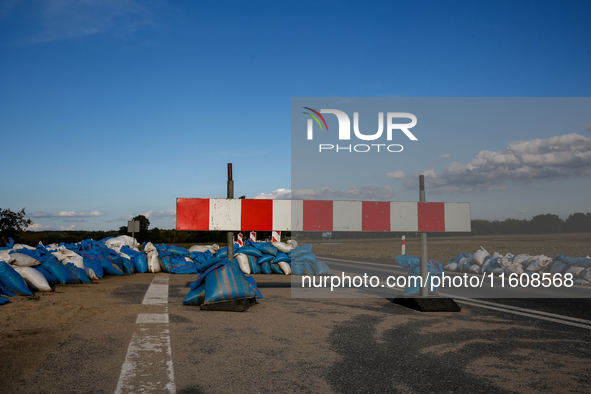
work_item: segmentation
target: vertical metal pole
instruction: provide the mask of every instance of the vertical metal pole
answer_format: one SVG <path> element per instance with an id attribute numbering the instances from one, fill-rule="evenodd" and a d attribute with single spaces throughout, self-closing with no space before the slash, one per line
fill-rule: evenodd
<path id="1" fill-rule="evenodd" d="M 421 256 L 420 269 L 422 280 L 423 285 L 420 292 L 421 297 L 428 297 L 428 289 L 427 276 L 428 272 L 427 265 L 427 234 L 424 232 L 420 232 L 420 248 Z M 426 202 L 425 190 L 424 181 L 424 175 L 419 175 L 419 202 Z"/>
<path id="2" fill-rule="evenodd" d="M 234 199 L 234 184 L 232 174 L 232 163 L 228 163 L 228 171 L 227 194 L 227 199 Z M 233 261 L 233 253 L 234 255 L 233 246 L 233 232 L 227 232 L 227 256 L 228 260 Z"/>

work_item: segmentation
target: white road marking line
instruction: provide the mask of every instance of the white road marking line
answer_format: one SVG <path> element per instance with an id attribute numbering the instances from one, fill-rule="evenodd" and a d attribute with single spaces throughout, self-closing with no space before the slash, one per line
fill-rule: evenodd
<path id="1" fill-rule="evenodd" d="M 140 331 L 134 333 L 130 342 L 115 393 L 119 394 L 128 393 L 148 393 L 153 392 L 157 393 L 166 392 L 173 394 L 177 393 L 174 381 L 174 372 L 172 358 L 170 332 L 168 326 L 169 321 L 168 308 L 168 274 L 158 274 L 154 278 L 141 304 L 163 305 L 166 313 L 149 313 L 139 314 L 136 321 Z"/>
<path id="2" fill-rule="evenodd" d="M 150 313 L 147 313 L 143 314 L 138 314 L 138 317 L 135 324 L 156 323 L 169 323 L 169 315 L 166 313 L 162 314 Z"/>
<path id="3" fill-rule="evenodd" d="M 457 302 L 477 307 L 494 310 L 517 315 L 524 316 L 536 319 L 548 321 L 558 323 L 591 330 L 591 325 L 583 324 L 576 323 L 560 319 L 541 316 L 530 313 L 526 313 L 492 306 L 479 304 L 466 301 L 462 300 L 457 300 Z"/>
<path id="4" fill-rule="evenodd" d="M 168 392 L 172 394 L 176 393 L 176 388 L 174 382 L 174 374 L 172 362 L 170 333 L 168 329 L 155 328 L 158 326 L 150 326 L 150 328 L 142 328 L 139 333 L 134 333 L 131 340 L 123 366 L 115 394 L 130 393 Z"/>
<path id="5" fill-rule="evenodd" d="M 168 275 L 163 274 L 156 275 L 148 289 L 142 302 L 142 304 L 150 304 L 155 305 L 168 303 Z"/>

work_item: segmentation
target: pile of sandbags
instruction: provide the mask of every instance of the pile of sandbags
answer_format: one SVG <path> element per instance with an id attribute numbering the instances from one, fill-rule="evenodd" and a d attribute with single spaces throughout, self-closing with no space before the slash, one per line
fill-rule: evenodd
<path id="1" fill-rule="evenodd" d="M 399 255 L 396 259 L 396 263 L 402 267 L 409 269 L 406 282 L 407 286 L 404 292 L 405 295 L 418 295 L 421 287 L 420 281 L 412 278 L 412 277 L 416 278 L 421 276 L 420 267 L 420 258 L 404 254 L 405 255 Z M 441 264 L 434 260 L 428 259 L 427 264 L 427 274 L 428 290 L 429 294 L 436 294 L 439 290 L 443 268 Z M 433 277 L 439 277 L 440 281 L 433 281 Z"/>
<path id="2" fill-rule="evenodd" d="M 563 254 L 554 257 L 550 257 L 543 255 L 532 256 L 528 255 L 514 255 L 510 253 L 505 254 L 504 256 L 496 252 L 491 255 L 482 247 L 473 254 L 467 253 L 461 253 L 454 258 L 447 261 L 442 267 L 447 271 L 473 273 L 474 274 L 492 274 L 496 275 L 507 274 L 521 274 L 525 273 L 530 275 L 534 273 L 567 274 L 572 274 L 574 283 L 580 285 L 587 285 L 591 283 L 591 259 L 589 256 L 584 258 L 580 257 L 574 258 L 568 257 Z"/>

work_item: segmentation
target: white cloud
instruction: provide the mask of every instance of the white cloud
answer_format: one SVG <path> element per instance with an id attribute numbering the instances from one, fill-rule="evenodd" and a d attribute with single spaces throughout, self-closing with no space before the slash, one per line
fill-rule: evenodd
<path id="1" fill-rule="evenodd" d="M 40 211 L 36 211 L 26 216 L 33 219 L 45 218 L 58 219 L 82 219 L 90 217 L 94 217 L 103 216 L 103 213 L 99 211 L 92 211 L 89 215 L 83 212 L 77 213 L 74 211 L 63 211 L 55 213 L 48 213 Z"/>
<path id="2" fill-rule="evenodd" d="M 591 131 L 591 122 L 589 122 L 585 124 L 584 125 L 585 130 L 590 131 Z"/>
<path id="3" fill-rule="evenodd" d="M 508 181 L 517 182 L 530 182 L 540 180 L 551 180 L 571 178 L 591 178 L 591 137 L 587 137 L 575 133 L 549 138 L 513 142 L 509 143 L 506 150 L 494 152 L 481 150 L 469 163 L 452 162 L 442 173 L 437 174 L 432 170 L 422 172 L 427 179 L 427 186 L 431 192 L 440 193 L 459 193 L 500 189 L 505 189 Z M 404 185 L 410 189 L 416 189 L 416 182 L 409 182 Z M 417 178 L 420 173 L 412 175 Z"/>
<path id="4" fill-rule="evenodd" d="M 405 177 L 404 171 L 402 170 L 395 170 L 397 171 L 389 172 L 386 175 L 386 177 L 394 179 L 404 179 Z"/>
<path id="5" fill-rule="evenodd" d="M 262 193 L 254 197 L 254 199 L 290 199 L 291 197 L 291 190 L 282 188 L 276 190 L 271 192 L 268 194 Z"/>
<path id="6" fill-rule="evenodd" d="M 445 153 L 441 155 L 440 154 L 439 158 L 449 158 L 452 156 L 448 153 Z"/>
<path id="7" fill-rule="evenodd" d="M 107 220 L 106 222 L 112 222 L 131 221 L 135 217 L 141 215 L 145 216 L 148 219 L 161 219 L 176 218 L 176 210 L 168 210 L 166 211 L 150 211 L 138 214 L 130 214 L 119 217 L 111 220 Z"/>
<path id="8" fill-rule="evenodd" d="M 56 227 L 35 223 L 30 225 L 25 229 L 28 231 L 75 231 L 80 230 L 75 226 L 77 225 L 72 225 L 65 227 L 64 226 Z"/>

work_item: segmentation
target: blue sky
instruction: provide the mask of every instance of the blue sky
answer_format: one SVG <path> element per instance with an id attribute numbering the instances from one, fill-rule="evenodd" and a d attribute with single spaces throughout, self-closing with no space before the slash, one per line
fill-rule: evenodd
<path id="1" fill-rule="evenodd" d="M 181 2 L 110 0 L 62 1 L 3 1 L 0 5 L 0 158 L 5 165 L 0 175 L 0 207 L 18 210 L 24 207 L 39 229 L 116 229 L 131 215 L 146 213 L 154 227 L 173 228 L 176 197 L 225 197 L 226 163 L 233 162 L 236 194 L 251 197 L 291 188 L 291 97 L 587 97 L 591 89 L 588 67 L 591 62 L 590 2 L 390 2 Z M 440 201 L 473 201 L 473 218 L 499 219 L 551 212 L 563 215 L 588 208 L 589 178 L 582 177 L 530 183 L 511 182 L 505 189 L 438 194 Z M 467 164 L 482 150 L 503 151 L 511 141 L 531 139 L 500 132 L 492 147 L 490 132 L 475 132 L 472 140 L 452 160 Z M 540 188 L 572 190 L 566 207 L 557 208 L 556 196 L 539 193 Z M 577 133 L 589 139 L 588 120 L 557 130 L 554 136 Z M 403 182 L 392 183 L 396 199 L 406 197 Z M 448 138 L 443 150 L 455 155 L 459 141 Z M 524 209 L 512 203 L 517 199 L 529 199 Z M 426 168 L 442 174 L 447 164 Z M 538 138 L 550 138 L 548 131 Z"/>

